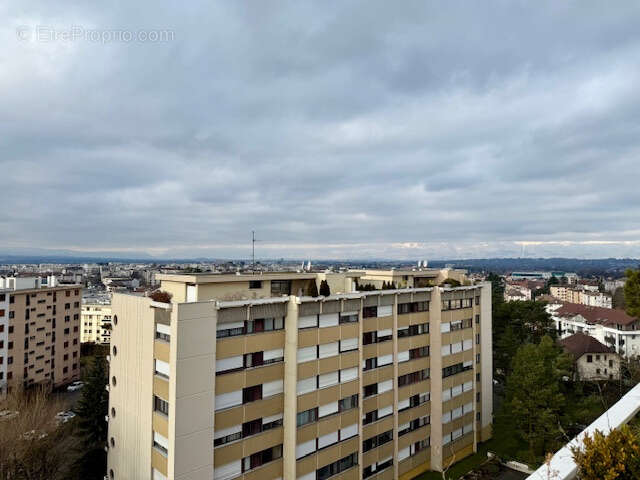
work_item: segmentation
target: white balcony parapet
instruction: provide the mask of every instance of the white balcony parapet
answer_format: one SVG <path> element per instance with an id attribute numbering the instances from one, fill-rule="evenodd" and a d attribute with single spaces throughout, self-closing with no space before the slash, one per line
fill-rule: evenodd
<path id="1" fill-rule="evenodd" d="M 578 467 L 573 459 L 572 448 L 583 446 L 583 440 L 586 434 L 592 436 L 597 429 L 606 435 L 616 428 L 628 423 L 640 410 L 640 384 L 638 384 L 625 395 L 615 404 L 566 445 L 554 454 L 549 463 L 543 465 L 527 478 L 527 480 L 546 480 L 550 478 L 557 480 L 572 480 L 577 476 Z"/>

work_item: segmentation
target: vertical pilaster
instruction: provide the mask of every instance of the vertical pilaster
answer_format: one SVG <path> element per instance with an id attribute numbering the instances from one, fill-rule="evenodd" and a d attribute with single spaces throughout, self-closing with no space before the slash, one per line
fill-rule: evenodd
<path id="1" fill-rule="evenodd" d="M 442 422 L 442 344 L 441 324 L 442 312 L 441 287 L 434 287 L 431 294 L 430 307 L 429 311 L 430 315 L 430 324 L 429 328 L 430 334 L 430 365 L 431 391 L 430 395 L 431 403 L 431 469 L 435 471 L 442 471 L 443 467 Z"/>
<path id="2" fill-rule="evenodd" d="M 284 376 L 284 403 L 283 426 L 284 431 L 283 454 L 283 480 L 296 480 L 296 441 L 297 419 L 297 354 L 298 332 L 298 297 L 291 296 L 288 303 L 285 321 L 285 336 L 284 357 L 285 361 Z"/>

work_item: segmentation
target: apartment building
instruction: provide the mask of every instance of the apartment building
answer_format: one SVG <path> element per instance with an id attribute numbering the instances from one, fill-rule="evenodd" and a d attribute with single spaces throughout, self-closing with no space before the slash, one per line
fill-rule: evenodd
<path id="1" fill-rule="evenodd" d="M 585 289 L 581 287 L 559 286 L 550 286 L 550 294 L 554 297 L 563 302 L 572 303 L 604 308 L 612 309 L 612 298 L 609 294 L 591 291 L 591 289 Z"/>
<path id="2" fill-rule="evenodd" d="M 112 325 L 112 319 L 111 304 L 95 303 L 82 303 L 81 316 L 81 325 L 82 327 L 81 342 L 84 343 L 109 344 L 110 340 Z"/>
<path id="3" fill-rule="evenodd" d="M 6 388 L 14 384 L 30 385 L 43 383 L 58 386 L 79 379 L 80 349 L 80 285 L 70 285 L 48 287 L 39 277 L 1 277 L 0 282 L 0 391 L 6 392 Z"/>
<path id="4" fill-rule="evenodd" d="M 640 355 L 640 319 L 629 316 L 624 310 L 589 306 L 571 303 L 563 303 L 561 304 L 549 304 L 545 307 L 555 323 L 559 337 L 563 339 L 577 333 L 588 335 L 608 346 L 614 348 L 616 352 L 622 356 L 633 357 Z"/>
<path id="5" fill-rule="evenodd" d="M 491 283 L 454 288 L 428 287 L 378 291 L 336 293 L 324 298 L 294 294 L 305 289 L 307 281 L 316 281 L 313 273 L 251 275 L 163 275 L 161 289 L 173 291 L 172 304 L 155 302 L 147 298 L 115 293 L 113 300 L 113 329 L 111 338 L 108 473 L 110 479 L 196 480 L 261 479 L 409 479 L 429 469 L 438 471 L 476 451 L 478 443 L 491 437 L 492 414 Z M 253 294 L 263 289 L 265 297 L 221 300 L 221 296 L 239 297 L 241 291 Z M 341 281 L 349 288 L 357 275 L 349 273 Z"/>

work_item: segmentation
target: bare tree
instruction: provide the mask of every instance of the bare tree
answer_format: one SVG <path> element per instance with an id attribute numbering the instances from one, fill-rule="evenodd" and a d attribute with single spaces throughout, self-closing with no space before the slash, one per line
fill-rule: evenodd
<path id="1" fill-rule="evenodd" d="M 0 406 L 0 410 L 6 413 L 0 421 L 0 480 L 60 480 L 70 478 L 70 473 L 79 451 L 78 439 L 71 433 L 73 425 L 59 425 L 55 418 L 56 412 L 62 408 L 61 403 L 48 394 L 48 390 L 41 386 L 27 391 L 14 388 Z"/>

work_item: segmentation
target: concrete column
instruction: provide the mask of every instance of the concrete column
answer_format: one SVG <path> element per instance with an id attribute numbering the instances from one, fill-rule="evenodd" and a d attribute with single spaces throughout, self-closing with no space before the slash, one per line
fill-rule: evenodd
<path id="1" fill-rule="evenodd" d="M 481 399 L 482 403 L 481 424 L 483 430 L 492 425 L 493 409 L 493 375 L 492 352 L 492 303 L 491 282 L 483 282 L 481 292 L 481 318 L 480 329 L 481 351 Z"/>
<path id="2" fill-rule="evenodd" d="M 394 444 L 394 451 L 393 456 L 394 460 L 393 464 L 394 474 L 393 478 L 399 478 L 398 443 L 398 404 L 399 400 L 398 389 L 398 341 L 397 337 L 398 323 L 398 295 L 394 293 L 393 314 L 393 356 L 393 363 L 394 373 L 393 377 L 394 385 L 394 401 L 393 405 L 394 413 L 393 434 Z"/>
<path id="3" fill-rule="evenodd" d="M 287 314 L 285 320 L 285 338 L 284 357 L 285 361 L 284 378 L 284 403 L 283 426 L 284 431 L 283 454 L 283 476 L 284 480 L 296 480 L 296 441 L 297 419 L 297 351 L 298 329 L 298 297 L 291 296 L 288 303 Z"/>
<path id="4" fill-rule="evenodd" d="M 429 311 L 430 315 L 430 378 L 431 390 L 430 394 L 431 406 L 431 470 L 438 471 L 442 471 L 443 467 L 442 424 L 442 358 L 441 349 L 442 345 L 441 322 L 442 311 L 441 291 L 440 287 L 434 287 L 431 293 L 430 307 Z"/>

